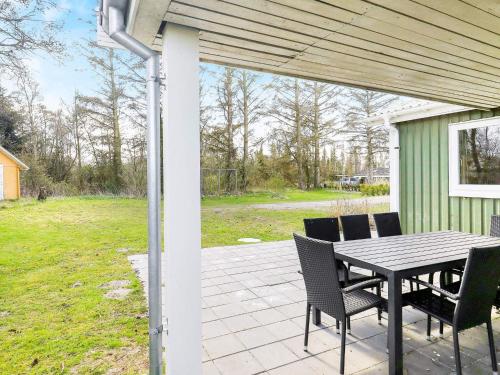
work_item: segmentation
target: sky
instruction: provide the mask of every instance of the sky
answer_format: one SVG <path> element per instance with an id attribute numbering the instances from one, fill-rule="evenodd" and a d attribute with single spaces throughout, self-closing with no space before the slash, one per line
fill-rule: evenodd
<path id="1" fill-rule="evenodd" d="M 44 19 L 64 22 L 64 26 L 60 33 L 60 38 L 66 45 L 66 56 L 63 63 L 49 55 L 41 53 L 32 56 L 27 60 L 27 64 L 36 80 L 40 85 L 40 89 L 45 103 L 51 109 L 57 108 L 62 100 L 68 102 L 72 100 L 74 93 L 77 88 L 81 91 L 90 93 L 95 90 L 95 75 L 83 55 L 79 52 L 78 43 L 82 43 L 91 38 L 95 39 L 95 16 L 96 0 L 59 0 L 57 8 L 45 14 Z"/>

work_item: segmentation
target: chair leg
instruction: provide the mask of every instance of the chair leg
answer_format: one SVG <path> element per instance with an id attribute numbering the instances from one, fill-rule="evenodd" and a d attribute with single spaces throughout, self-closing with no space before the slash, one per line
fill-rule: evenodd
<path id="1" fill-rule="evenodd" d="M 458 375 L 462 375 L 462 371 L 460 354 L 459 343 L 459 338 L 457 329 L 453 326 L 453 339 L 455 358 L 456 370 L 456 374 Z"/>
<path id="2" fill-rule="evenodd" d="M 339 334 L 340 334 L 340 321 L 338 320 L 336 320 L 336 333 Z"/>
<path id="3" fill-rule="evenodd" d="M 441 320 L 439 323 L 439 332 L 440 338 L 443 338 L 444 326 L 444 324 Z"/>
<path id="4" fill-rule="evenodd" d="M 379 326 L 381 324 L 382 316 L 382 310 L 380 307 L 377 310 L 378 322 Z M 381 296 L 381 287 L 379 284 L 377 287 L 377 296 Z"/>
<path id="5" fill-rule="evenodd" d="M 348 317 L 346 318 L 347 326 L 347 333 L 350 334 L 351 334 L 351 324 L 350 317 Z"/>
<path id="6" fill-rule="evenodd" d="M 427 315 L 427 340 L 430 341 L 431 341 L 431 316 L 429 315 Z"/>
<path id="7" fill-rule="evenodd" d="M 491 320 L 487 322 L 487 328 L 489 344 L 491 358 L 492 366 L 493 373 L 496 375 L 498 374 L 497 362 L 496 357 L 495 344 L 493 335 L 492 324 Z"/>
<path id="8" fill-rule="evenodd" d="M 346 335 L 346 323 L 348 318 L 349 320 L 349 316 L 342 321 L 342 326 L 341 345 L 341 349 L 340 368 L 340 375 L 344 375 L 345 361 L 345 355 Z"/>
<path id="9" fill-rule="evenodd" d="M 311 311 L 311 304 L 307 303 L 306 312 L 306 322 L 305 327 L 304 346 L 304 351 L 307 351 L 308 349 L 308 341 L 309 327 Z"/>

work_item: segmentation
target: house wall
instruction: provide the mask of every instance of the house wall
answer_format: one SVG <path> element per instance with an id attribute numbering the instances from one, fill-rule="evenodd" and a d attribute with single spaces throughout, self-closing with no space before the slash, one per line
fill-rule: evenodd
<path id="1" fill-rule="evenodd" d="M 488 234 L 491 214 L 500 214 L 500 199 L 449 197 L 448 192 L 448 124 L 453 123 L 496 116 L 500 116 L 500 107 L 492 111 L 482 111 L 476 110 L 399 123 L 400 151 L 400 208 L 401 222 L 404 233 L 414 233 L 449 229 L 481 234 Z"/>
<path id="2" fill-rule="evenodd" d="M 20 188 L 19 169 L 18 165 L 9 158 L 5 156 L 1 151 L 0 154 L 0 164 L 3 165 L 4 197 L 4 199 L 18 199 L 20 196 Z"/>

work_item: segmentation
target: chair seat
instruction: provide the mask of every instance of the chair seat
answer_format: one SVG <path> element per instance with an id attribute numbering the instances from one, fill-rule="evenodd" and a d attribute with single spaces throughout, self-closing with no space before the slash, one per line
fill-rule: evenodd
<path id="1" fill-rule="evenodd" d="M 383 305 L 385 300 L 383 298 L 364 290 L 357 290 L 343 295 L 345 308 L 347 316 L 351 316 L 369 309 Z"/>
<path id="2" fill-rule="evenodd" d="M 455 310 L 456 304 L 441 296 L 434 294 L 431 289 L 422 289 L 403 294 L 403 303 L 412 306 L 431 316 L 448 324 L 452 325 L 454 312 Z"/>

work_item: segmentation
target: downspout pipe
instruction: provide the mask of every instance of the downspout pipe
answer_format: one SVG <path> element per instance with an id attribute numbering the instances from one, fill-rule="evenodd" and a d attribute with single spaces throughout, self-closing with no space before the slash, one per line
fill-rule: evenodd
<path id="1" fill-rule="evenodd" d="M 127 34 L 125 24 L 125 17 L 128 7 L 128 0 L 101 0 L 99 18 L 102 27 L 109 37 L 128 50 L 145 60 L 147 71 L 147 190 L 148 208 L 148 286 L 149 308 L 149 375 L 162 375 L 162 330 L 161 271 L 161 225 L 160 206 L 161 202 L 160 147 L 160 58 L 159 54 Z"/>

